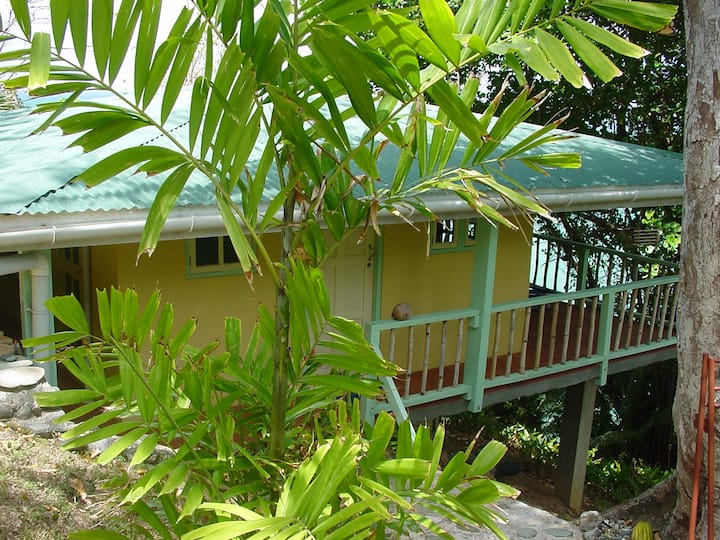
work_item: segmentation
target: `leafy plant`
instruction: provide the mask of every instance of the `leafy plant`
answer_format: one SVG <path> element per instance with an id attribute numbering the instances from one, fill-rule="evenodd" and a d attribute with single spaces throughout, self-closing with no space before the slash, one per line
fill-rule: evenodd
<path id="1" fill-rule="evenodd" d="M 497 56 L 523 80 L 521 62 L 549 80 L 565 79 L 578 88 L 587 79 L 582 65 L 607 81 L 619 71 L 602 49 L 637 58 L 645 51 L 611 30 L 603 30 L 579 18 L 582 11 L 645 30 L 658 30 L 666 26 L 677 8 L 661 4 L 599 0 L 569 4 L 546 0 L 508 4 L 505 0 L 467 0 L 454 14 L 445 0 L 419 1 L 424 30 L 401 9 L 374 9 L 370 0 L 237 1 L 196 0 L 179 11 L 167 36 L 157 33 L 164 3 L 159 0 L 121 0 L 115 13 L 112 0 L 57 0 L 50 3 L 51 34 L 33 30 L 27 1 L 11 0 L 19 32 L 0 34 L 0 40 L 17 39 L 18 49 L 0 53 L 0 70 L 11 74 L 4 84 L 50 98 L 36 109 L 49 115 L 39 131 L 54 125 L 75 138 L 71 144 L 92 152 L 104 147 L 106 156 L 74 180 L 95 186 L 130 168 L 161 180 L 137 253 L 153 253 L 167 218 L 192 174 L 204 176 L 214 191 L 221 216 L 248 281 L 264 267 L 277 290 L 273 313 L 263 309 L 241 355 L 240 322 L 228 319 L 224 352 L 215 343 L 199 350 L 186 346 L 195 324 L 191 321 L 172 333 L 172 310 L 154 296 L 141 314 L 132 293 L 101 295 L 101 339 L 61 353 L 87 389 L 47 398 L 49 404 L 83 403 L 69 418 L 100 412 L 73 431 L 75 445 L 103 436 L 120 436 L 100 459 L 106 460 L 144 435 L 132 461 L 141 464 L 155 442 L 171 437 L 177 457 L 149 470 L 126 494 L 126 501 L 161 535 L 188 531 L 203 521 L 196 512 L 203 500 L 262 505 L 249 510 L 266 517 L 279 517 L 277 494 L 286 466 L 315 446 L 304 427 L 345 391 L 366 394 L 374 383 L 344 374 L 350 366 L 372 376 L 393 371 L 362 339 L 360 327 L 328 314 L 318 270 L 334 246 L 359 228 L 378 230 L 381 211 L 407 219 L 411 211 L 435 220 L 426 196 L 437 190 L 449 191 L 490 222 L 515 225 L 487 202 L 492 192 L 520 212 L 548 213 L 503 170 L 508 161 L 517 160 L 536 172 L 551 167 L 579 167 L 579 155 L 547 152 L 548 145 L 568 135 L 552 131 L 563 122 L 555 119 L 510 148 L 500 144 L 546 97 L 525 87 L 499 108 L 506 86 L 500 87 L 478 117 L 470 111 L 480 83 L 474 78 L 459 88 L 447 78 L 486 56 Z M 72 330 L 47 342 L 65 346 L 90 334 L 78 305 L 66 298 L 52 301 L 51 308 Z M 345 464 L 357 447 L 353 437 L 319 447 L 318 461 L 329 454 Z M 182 107 L 180 97 L 186 79 L 192 84 L 189 115 L 182 131 L 172 130 L 171 113 Z M 121 137 L 144 128 L 163 138 L 164 145 L 127 146 Z M 377 163 L 382 152 L 397 152 L 396 170 L 382 178 Z M 121 67 L 133 63 L 131 96 L 117 89 Z M 467 148 L 461 168 L 449 168 L 449 155 L 461 139 Z M 281 250 L 274 256 L 267 251 L 262 235 L 279 229 Z M 110 91 L 118 104 L 93 101 L 87 90 Z M 358 122 L 365 131 L 358 141 L 349 138 L 345 122 Z M 142 498 L 157 488 L 157 506 Z M 317 514 L 307 514 L 309 528 L 317 527 Z M 302 474 L 309 474 L 317 464 L 311 457 Z M 331 365 L 331 374 L 318 373 L 318 364 Z M 451 502 L 447 497 L 432 502 L 438 509 Z M 194 61 L 200 62 L 199 74 L 190 73 Z"/>
<path id="2" fill-rule="evenodd" d="M 157 533 L 166 538 L 228 538 L 252 532 L 270 535 L 304 533 L 309 538 L 344 538 L 372 530 L 380 537 L 386 528 L 400 534 L 412 530 L 428 529 L 447 538 L 440 524 L 418 510 L 423 507 L 457 523 L 474 522 L 499 532 L 487 504 L 513 490 L 483 477 L 504 455 L 505 446 L 491 442 L 468 464 L 471 448 L 456 455 L 441 473 L 438 469 L 445 431 L 439 427 L 434 437 L 422 426 L 414 438 L 409 423 L 402 424 L 395 440 L 395 421 L 384 413 L 363 436 L 358 399 L 349 413 L 341 396 L 348 394 L 374 396 L 378 383 L 358 375 L 357 368 L 375 377 L 395 371 L 368 346 L 357 323 L 335 317 L 326 318 L 327 295 L 294 303 L 309 323 L 304 343 L 295 343 L 298 363 L 291 370 L 285 462 L 267 459 L 272 401 L 269 392 L 273 319 L 264 309 L 242 353 L 239 320 L 227 319 L 225 352 L 218 352 L 217 342 L 201 349 L 187 345 L 196 324 L 191 320 L 175 332 L 172 305 L 162 306 L 157 292 L 142 309 L 133 290 L 97 293 L 101 335 L 92 340 L 81 306 L 73 296 L 55 297 L 47 306 L 70 330 L 28 342 L 63 347 L 83 339 L 83 344 L 62 349 L 56 356 L 85 387 L 37 395 L 38 403 L 46 407 L 74 407 L 58 420 L 80 422 L 64 434 L 66 449 L 78 448 L 111 436 L 114 440 L 97 458 L 103 464 L 131 449 L 130 467 L 142 472 L 122 489 L 124 499 L 146 524 L 136 526 L 142 535 Z M 321 285 L 309 286 L 318 270 L 296 268 L 290 296 L 313 290 L 325 291 Z M 158 444 L 174 448 L 173 455 L 152 466 L 145 463 Z M 242 518 L 242 522 L 227 521 L 226 514 Z"/>

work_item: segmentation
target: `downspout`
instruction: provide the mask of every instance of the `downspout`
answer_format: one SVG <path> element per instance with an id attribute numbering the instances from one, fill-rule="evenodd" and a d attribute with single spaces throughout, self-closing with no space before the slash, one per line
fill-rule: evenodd
<path id="1" fill-rule="evenodd" d="M 49 250 L 37 253 L 41 263 L 30 269 L 32 293 L 32 336 L 36 337 L 49 335 L 54 333 L 54 323 L 53 318 L 45 304 L 52 296 L 51 255 Z M 45 373 L 46 382 L 57 387 L 57 367 L 55 362 L 42 362 Z M 37 351 L 33 350 L 32 357 L 36 360 L 53 356 L 54 349 L 44 349 Z"/>

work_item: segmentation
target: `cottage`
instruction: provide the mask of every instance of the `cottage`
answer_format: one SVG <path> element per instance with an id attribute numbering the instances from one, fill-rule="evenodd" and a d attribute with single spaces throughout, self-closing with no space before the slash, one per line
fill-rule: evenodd
<path id="1" fill-rule="evenodd" d="M 404 370 L 398 380 L 385 380 L 386 401 L 365 404 L 368 417 L 383 407 L 416 419 L 463 410 L 477 411 L 490 404 L 559 387 L 568 387 L 559 490 L 571 506 L 579 507 L 595 390 L 610 375 L 641 365 L 674 358 L 677 269 L 673 265 L 595 247 L 533 235 L 532 223 L 519 220 L 517 230 L 495 227 L 473 216 L 462 202 L 446 193 L 428 195 L 429 207 L 442 219 L 437 223 L 416 221 L 414 229 L 391 215 L 382 216 L 382 235 L 342 244 L 324 270 L 335 312 L 365 324 L 369 341 Z M 192 177 L 167 222 L 155 255 L 136 262 L 136 251 L 148 209 L 159 184 L 155 178 L 122 174 L 90 190 L 71 180 L 99 157 L 66 148 L 68 141 L 54 128 L 38 136 L 25 137 L 42 122 L 25 109 L 0 112 L 0 148 L 3 166 L 0 181 L 0 254 L 0 272 L 5 299 L 0 325 L 25 337 L 50 333 L 54 325 L 42 303 L 52 294 L 75 294 L 93 321 L 93 289 L 134 287 L 142 299 L 159 285 L 165 300 L 175 304 L 177 320 L 197 317 L 200 328 L 194 339 L 202 343 L 221 337 L 225 315 L 253 321 L 258 303 L 273 305 L 273 290 L 268 280 L 258 275 L 252 290 L 247 286 L 206 182 Z M 679 204 L 682 199 L 682 156 L 667 152 L 580 135 L 555 144 L 558 152 L 582 152 L 584 163 L 580 170 L 557 170 L 546 176 L 512 164 L 506 170 L 554 212 Z M 411 305 L 412 315 L 406 320 L 394 320 L 389 316 L 399 302 Z M 387 151 L 379 170 L 390 178 L 396 156 Z M 531 126 L 520 126 L 510 137 L 516 143 L 529 133 Z M 141 130 L 133 134 L 135 145 L 155 137 Z M 491 200 L 501 211 L 510 212 L 501 198 Z M 185 119 L 177 112 L 176 128 L 181 134 Z M 272 234 L 267 239 L 270 250 L 278 244 Z M 457 156 L 465 150 L 459 141 Z"/>

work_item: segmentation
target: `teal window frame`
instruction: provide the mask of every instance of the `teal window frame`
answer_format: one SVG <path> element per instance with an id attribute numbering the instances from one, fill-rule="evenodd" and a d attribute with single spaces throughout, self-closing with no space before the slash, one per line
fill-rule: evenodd
<path id="1" fill-rule="evenodd" d="M 212 237 L 194 238 L 185 241 L 186 261 L 186 279 L 217 277 L 243 275 L 244 273 L 241 265 L 239 261 L 233 262 L 225 262 L 225 252 L 227 248 L 227 236 L 216 236 Z M 218 262 L 214 264 L 197 264 L 197 245 L 199 240 L 206 240 L 211 238 L 217 241 L 217 255 Z"/>
<path id="2" fill-rule="evenodd" d="M 430 250 L 430 254 L 436 254 L 469 251 L 475 248 L 475 237 L 477 233 L 477 218 L 465 219 L 456 219 L 440 219 L 433 225 Z M 452 232 L 453 240 L 445 242 L 437 240 L 442 234 L 442 227 L 445 227 Z M 452 227 L 447 227 L 450 222 Z"/>

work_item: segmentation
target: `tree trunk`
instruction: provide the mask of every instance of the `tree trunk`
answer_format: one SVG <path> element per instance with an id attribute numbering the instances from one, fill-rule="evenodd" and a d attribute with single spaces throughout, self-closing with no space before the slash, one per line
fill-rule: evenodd
<path id="1" fill-rule="evenodd" d="M 696 432 L 694 418 L 698 408 L 701 361 L 704 352 L 720 356 L 720 29 L 720 0 L 687 0 L 685 4 L 688 80 L 684 151 L 685 171 L 685 193 L 681 256 L 680 313 L 678 320 L 679 348 L 678 380 L 673 413 L 678 442 L 678 491 L 675 511 L 664 538 L 687 538 L 692 488 Z M 705 504 L 700 502 L 698 538 L 706 538 L 706 521 Z M 720 516 L 717 493 L 714 498 L 716 520 Z M 719 478 L 717 474 L 710 486 L 718 484 Z M 701 492 L 701 501 L 708 500 Z"/>

